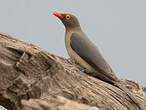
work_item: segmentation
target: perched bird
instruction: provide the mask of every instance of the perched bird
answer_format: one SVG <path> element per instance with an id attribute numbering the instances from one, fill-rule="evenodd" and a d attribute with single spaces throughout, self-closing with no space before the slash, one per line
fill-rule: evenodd
<path id="1" fill-rule="evenodd" d="M 127 93 L 128 96 L 132 99 L 134 103 L 138 105 L 138 107 L 142 110 L 137 99 L 133 96 L 130 92 L 118 79 L 107 62 L 105 60 L 101 54 L 96 46 L 90 41 L 82 30 L 79 23 L 78 19 L 74 15 L 68 14 L 62 14 L 57 12 L 53 12 L 53 15 L 57 16 L 60 19 L 64 25 L 66 29 L 65 38 L 65 45 L 68 53 L 71 58 L 72 59 L 78 64 L 90 71 L 90 73 L 91 75 L 100 79 L 117 87 L 118 87 Z"/>

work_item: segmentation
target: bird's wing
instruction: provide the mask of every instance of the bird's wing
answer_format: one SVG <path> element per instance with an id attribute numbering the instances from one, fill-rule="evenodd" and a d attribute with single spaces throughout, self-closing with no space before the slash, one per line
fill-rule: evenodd
<path id="1" fill-rule="evenodd" d="M 84 60 L 96 70 L 101 73 L 105 75 L 107 77 L 113 80 L 115 79 L 115 74 L 114 76 L 112 70 L 109 65 L 104 59 L 101 55 L 97 47 L 87 38 L 83 36 L 82 38 L 81 35 L 77 33 L 72 33 L 70 41 L 71 48 Z"/>

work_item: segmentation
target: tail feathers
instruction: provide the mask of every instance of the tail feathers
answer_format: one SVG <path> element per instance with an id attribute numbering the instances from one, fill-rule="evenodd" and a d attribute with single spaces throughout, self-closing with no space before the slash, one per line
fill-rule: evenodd
<path id="1" fill-rule="evenodd" d="M 118 87 L 125 92 L 134 103 L 138 106 L 140 110 L 146 110 L 144 109 L 143 109 L 142 105 L 140 103 L 136 98 L 124 85 L 119 82 L 116 82 L 115 85 L 116 86 Z"/>

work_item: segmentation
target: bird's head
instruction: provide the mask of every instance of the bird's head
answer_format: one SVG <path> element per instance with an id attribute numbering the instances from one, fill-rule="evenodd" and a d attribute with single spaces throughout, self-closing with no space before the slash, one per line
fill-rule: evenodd
<path id="1" fill-rule="evenodd" d="M 60 19 L 66 28 L 69 28 L 80 27 L 79 21 L 78 20 L 74 15 L 68 14 L 62 14 L 57 12 L 53 12 L 53 16 L 54 15 Z"/>

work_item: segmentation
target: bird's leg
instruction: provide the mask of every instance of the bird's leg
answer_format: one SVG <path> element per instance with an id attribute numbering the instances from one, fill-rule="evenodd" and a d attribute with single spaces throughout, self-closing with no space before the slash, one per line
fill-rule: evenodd
<path id="1" fill-rule="evenodd" d="M 72 63 L 75 64 L 75 62 L 72 58 L 68 58 L 67 61 Z"/>
<path id="2" fill-rule="evenodd" d="M 76 63 L 76 67 L 81 71 L 87 74 L 91 73 L 90 72 L 89 70 L 80 65 L 81 64 Z"/>
<path id="3" fill-rule="evenodd" d="M 90 73 L 89 70 L 88 70 L 79 64 L 74 61 L 73 59 L 69 58 L 67 60 L 75 65 L 75 67 L 76 67 L 81 71 L 88 74 Z"/>
<path id="4" fill-rule="evenodd" d="M 88 69 L 84 68 L 81 70 L 81 71 L 87 74 L 90 74 L 90 71 Z"/>

